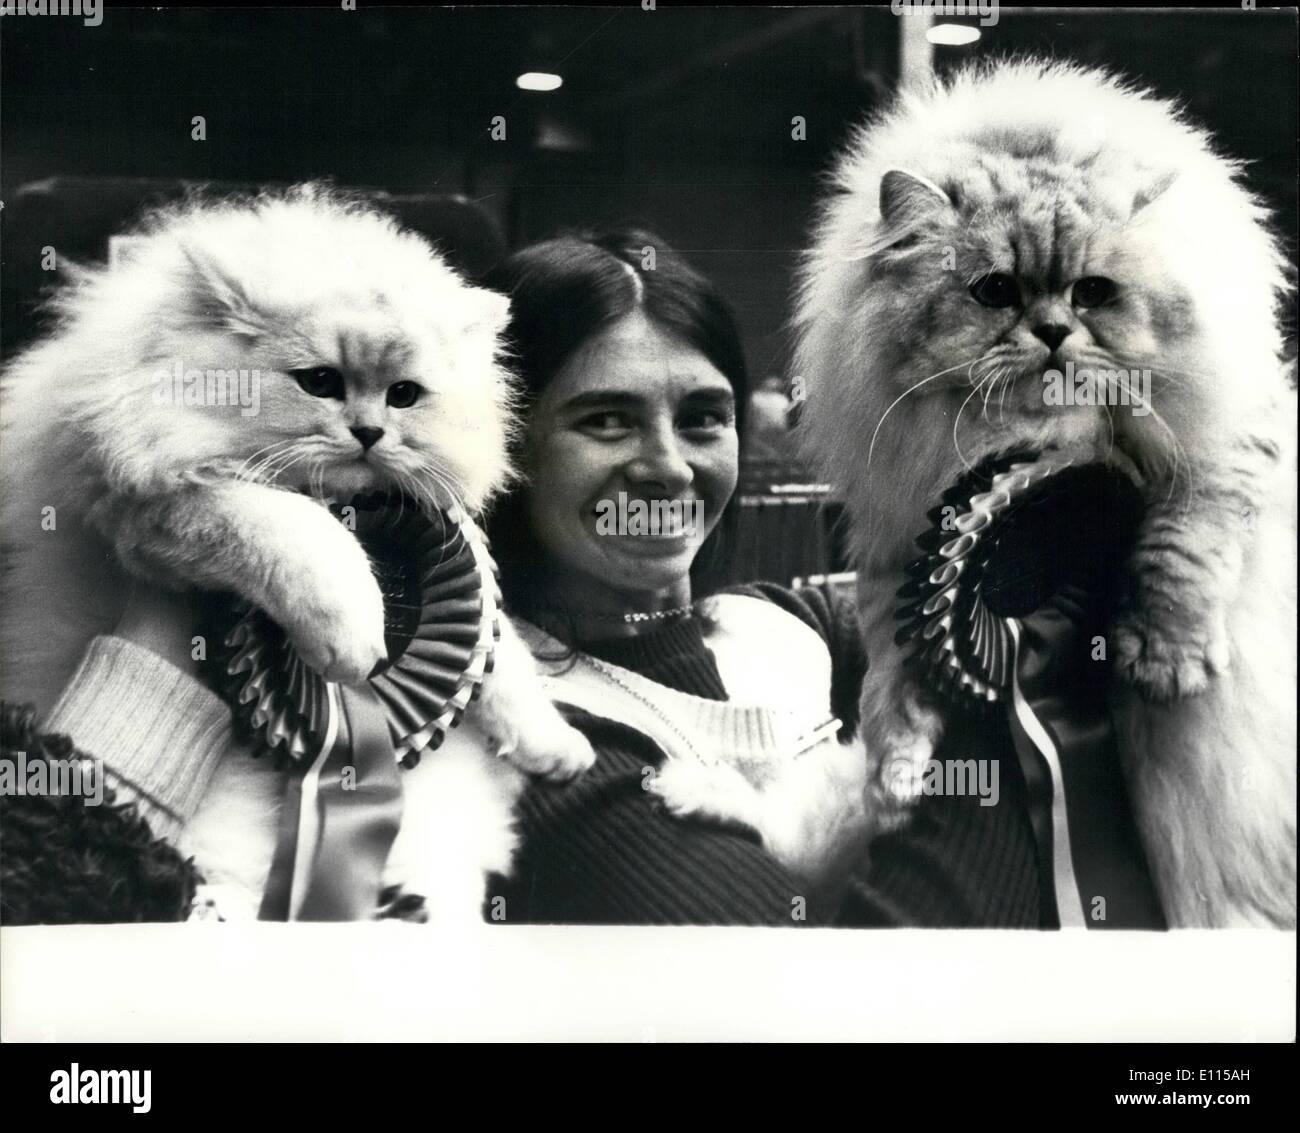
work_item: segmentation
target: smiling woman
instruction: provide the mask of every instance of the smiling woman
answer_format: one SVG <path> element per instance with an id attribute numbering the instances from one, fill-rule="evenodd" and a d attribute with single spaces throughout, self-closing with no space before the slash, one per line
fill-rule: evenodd
<path id="1" fill-rule="evenodd" d="M 862 746 L 851 740 L 864 665 L 854 613 L 822 591 L 750 586 L 719 592 L 714 580 L 725 566 L 748 378 L 732 315 L 711 284 L 650 232 L 608 231 L 560 237 L 516 252 L 487 283 L 511 294 L 510 349 L 524 392 L 524 426 L 515 447 L 522 478 L 488 518 L 508 613 L 544 671 L 548 692 L 597 751 L 596 766 L 572 785 L 530 787 L 517 808 L 522 845 L 511 877 L 494 879 L 490 914 L 493 920 L 572 923 L 761 924 L 1035 924 L 1033 851 L 1021 808 L 980 806 L 969 796 L 926 799 L 916 829 L 883 845 L 870 868 L 862 852 Z M 699 513 L 699 523 L 617 524 L 638 506 L 646 515 Z"/>
<path id="2" fill-rule="evenodd" d="M 530 490 L 514 492 L 495 507 L 488 528 L 501 567 L 503 590 L 513 610 L 526 617 L 542 616 L 551 626 L 577 618 L 604 623 L 606 635 L 623 636 L 622 614 L 663 615 L 711 592 L 735 525 L 733 500 L 749 380 L 736 327 L 716 290 L 657 236 L 640 230 L 565 236 L 524 249 L 502 266 L 488 284 L 511 294 L 513 318 L 507 332 L 522 381 L 528 425 L 517 455 Z M 621 500 L 702 517 L 702 522 L 637 537 L 601 521 Z"/>
<path id="3" fill-rule="evenodd" d="M 525 459 L 530 477 L 546 489 L 527 496 L 530 525 L 544 549 L 565 569 L 539 580 L 557 606 L 586 614 L 639 612 L 653 613 L 690 604 L 690 566 L 734 492 L 738 467 L 738 438 L 734 427 L 735 397 L 728 379 L 704 357 L 635 310 L 594 335 L 574 355 L 538 398 L 532 413 Z M 636 534 L 601 521 L 621 498 L 634 500 L 652 513 L 702 511 L 701 525 Z"/>

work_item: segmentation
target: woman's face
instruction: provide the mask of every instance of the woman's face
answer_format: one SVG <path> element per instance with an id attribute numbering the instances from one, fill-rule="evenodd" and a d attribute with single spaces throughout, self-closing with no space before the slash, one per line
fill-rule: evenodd
<path id="1" fill-rule="evenodd" d="M 695 349 L 661 330 L 637 310 L 590 338 L 573 354 L 536 401 L 529 419 L 525 457 L 530 525 L 547 556 L 550 587 L 567 607 L 588 612 L 622 612 L 678 606 L 691 601 L 689 570 L 700 547 L 717 522 L 737 483 L 738 457 L 734 396 L 729 380 Z"/>

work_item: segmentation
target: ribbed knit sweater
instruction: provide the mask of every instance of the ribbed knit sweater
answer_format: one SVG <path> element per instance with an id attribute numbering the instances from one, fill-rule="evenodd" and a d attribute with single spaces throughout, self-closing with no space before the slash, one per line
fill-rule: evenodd
<path id="1" fill-rule="evenodd" d="M 997 806 L 981 807 L 974 796 L 925 796 L 907 829 L 877 841 L 845 894 L 830 907 L 817 904 L 748 831 L 671 817 L 658 808 L 643 786 L 645 768 L 661 763 L 662 753 L 647 737 L 627 726 L 574 710 L 569 718 L 589 736 L 598 754 L 597 766 L 569 786 L 532 783 L 519 806 L 522 847 L 510 880 L 495 878 L 488 893 L 507 897 L 507 923 L 1016 926 L 1038 926 L 1038 866 L 1018 764 L 1005 724 L 951 728 L 939 758 L 1001 758 L 1001 799 Z M 118 638 L 95 638 L 77 673 L 44 724 L 45 731 L 69 734 L 79 749 L 102 758 L 118 796 L 135 802 L 155 834 L 174 841 L 193 814 L 231 737 L 229 710 L 212 692 L 149 651 Z M 677 690 L 722 700 L 727 693 L 698 621 L 689 619 L 634 638 L 587 646 L 591 654 Z M 773 601 L 822 634 L 833 658 L 832 707 L 848 727 L 855 723 L 858 690 L 865 667 L 850 606 L 835 607 L 822 591 L 745 587 L 740 592 Z"/>
<path id="2" fill-rule="evenodd" d="M 661 751 L 641 733 L 613 721 L 569 709 L 570 720 L 589 736 L 599 755 L 595 768 L 568 786 L 532 784 L 519 808 L 523 847 L 511 879 L 494 879 L 491 894 L 506 897 L 507 922 L 652 924 L 1022 926 L 1039 925 L 1037 858 L 1017 762 L 1006 726 L 953 730 L 937 758 L 1001 758 L 1002 794 L 997 806 L 982 807 L 974 796 L 925 796 L 907 829 L 878 840 L 844 894 L 831 905 L 820 904 L 764 850 L 753 832 L 664 814 L 643 786 L 646 768 L 661 764 Z M 689 618 L 634 637 L 583 645 L 587 653 L 682 692 L 723 701 L 727 692 L 698 620 Z M 833 662 L 832 708 L 848 728 L 856 724 L 856 701 L 865 666 L 850 605 L 835 605 L 822 590 L 791 591 L 765 585 L 739 588 L 739 592 L 773 601 L 805 622 L 826 640 Z"/>

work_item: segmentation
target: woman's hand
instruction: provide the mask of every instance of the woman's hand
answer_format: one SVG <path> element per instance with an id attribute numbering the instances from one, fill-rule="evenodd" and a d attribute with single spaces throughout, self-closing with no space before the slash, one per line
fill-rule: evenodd
<path id="1" fill-rule="evenodd" d="M 125 609 L 114 631 L 115 635 L 149 650 L 190 675 L 198 676 L 198 663 L 194 656 L 194 636 L 197 612 L 193 591 L 178 593 L 135 581 Z"/>

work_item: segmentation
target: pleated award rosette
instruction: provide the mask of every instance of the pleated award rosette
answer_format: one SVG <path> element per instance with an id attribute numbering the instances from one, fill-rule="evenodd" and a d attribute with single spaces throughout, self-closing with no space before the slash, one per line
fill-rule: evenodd
<path id="1" fill-rule="evenodd" d="M 344 920 L 369 918 L 378 909 L 382 871 L 401 819 L 400 766 L 413 767 L 424 751 L 436 749 L 449 729 L 456 727 L 490 671 L 497 636 L 500 598 L 493 564 L 482 536 L 464 514 L 440 511 L 424 513 L 408 499 L 376 493 L 330 509 L 353 532 L 369 555 L 385 601 L 386 660 L 364 683 L 349 686 L 327 681 L 303 661 L 282 629 L 260 609 L 231 599 L 219 615 L 211 664 L 219 690 L 232 707 L 237 732 L 251 744 L 255 755 L 273 757 L 291 770 L 279 841 L 261 912 L 262 919 Z"/>
<path id="2" fill-rule="evenodd" d="M 1163 928 L 1164 922 L 1129 808 L 1105 701 L 1110 668 L 1106 655 L 1106 633 L 1124 582 L 1123 568 L 1141 512 L 1141 502 L 1128 479 L 1102 464 L 1081 465 L 1027 454 L 990 459 L 968 473 L 928 515 L 931 525 L 916 541 L 924 554 L 909 565 L 897 617 L 902 624 L 896 636 L 917 678 L 947 710 L 946 757 L 962 758 L 962 738 L 1009 732 L 1025 785 L 1040 867 L 1040 905 L 1044 924 L 1101 928 Z"/>

